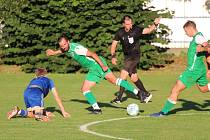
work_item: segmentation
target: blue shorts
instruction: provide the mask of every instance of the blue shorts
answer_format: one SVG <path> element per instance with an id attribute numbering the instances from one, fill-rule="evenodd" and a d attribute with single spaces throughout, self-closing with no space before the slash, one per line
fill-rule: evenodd
<path id="1" fill-rule="evenodd" d="M 24 100 L 26 107 L 27 108 L 40 107 L 44 107 L 44 103 L 43 100 L 44 96 L 42 90 L 41 90 L 38 88 L 27 88 L 24 93 Z"/>

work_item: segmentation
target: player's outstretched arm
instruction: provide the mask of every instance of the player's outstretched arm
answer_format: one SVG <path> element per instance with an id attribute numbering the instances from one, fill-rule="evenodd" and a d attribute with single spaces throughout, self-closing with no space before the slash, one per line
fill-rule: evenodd
<path id="1" fill-rule="evenodd" d="M 161 18 L 156 18 L 153 24 L 148 26 L 147 28 L 144 28 L 142 34 L 149 34 L 156 29 L 157 26 L 159 25 Z"/>
<path id="2" fill-rule="evenodd" d="M 46 51 L 46 55 L 48 56 L 59 55 L 57 54 L 62 54 L 62 51 L 61 50 L 57 50 L 47 49 Z"/>
<path id="3" fill-rule="evenodd" d="M 70 114 L 67 112 L 65 110 L 61 100 L 59 96 L 56 88 L 54 87 L 52 91 L 52 92 L 57 103 L 62 113 L 63 117 L 68 118 L 66 117 L 70 117 Z"/>
<path id="4" fill-rule="evenodd" d="M 118 41 L 114 40 L 112 41 L 111 50 L 111 61 L 113 65 L 117 65 L 117 61 L 115 52 L 117 45 Z"/>

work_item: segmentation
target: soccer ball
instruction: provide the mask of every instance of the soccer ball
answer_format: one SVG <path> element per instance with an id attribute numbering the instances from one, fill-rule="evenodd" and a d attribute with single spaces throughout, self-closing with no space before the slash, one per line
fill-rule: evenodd
<path id="1" fill-rule="evenodd" d="M 137 104 L 133 103 L 131 105 L 130 103 L 127 107 L 127 114 L 131 116 L 137 116 L 139 113 L 139 106 Z"/>

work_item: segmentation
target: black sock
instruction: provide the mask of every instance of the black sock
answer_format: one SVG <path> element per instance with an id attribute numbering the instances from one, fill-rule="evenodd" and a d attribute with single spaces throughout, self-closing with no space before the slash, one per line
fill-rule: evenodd
<path id="1" fill-rule="evenodd" d="M 125 90 L 125 88 L 124 87 L 120 87 L 120 89 L 117 97 L 120 101 L 122 98 L 123 94 Z"/>
<path id="2" fill-rule="evenodd" d="M 135 82 L 133 83 L 137 86 L 136 87 L 143 91 L 147 92 L 147 91 L 144 86 L 140 79 L 139 79 Z"/>

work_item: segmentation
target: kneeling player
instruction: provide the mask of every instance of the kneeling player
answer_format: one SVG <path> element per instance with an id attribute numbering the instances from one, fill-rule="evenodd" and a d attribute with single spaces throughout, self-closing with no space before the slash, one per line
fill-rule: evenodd
<path id="1" fill-rule="evenodd" d="M 46 112 L 48 111 L 44 110 L 44 103 L 43 99 L 48 95 L 49 91 L 50 90 L 51 90 L 57 103 L 61 110 L 63 117 L 68 117 L 70 116 L 68 112 L 65 111 L 64 107 L 56 89 L 52 80 L 47 77 L 46 76 L 47 72 L 46 69 L 40 68 L 39 68 L 35 70 L 36 78 L 32 79 L 26 89 L 24 93 L 24 99 L 27 110 L 20 109 L 16 106 L 13 111 L 8 112 L 7 116 L 9 120 L 10 119 L 17 116 L 18 115 L 24 117 L 34 118 L 37 120 L 43 121 L 47 121 L 54 115 L 50 112 Z"/>

